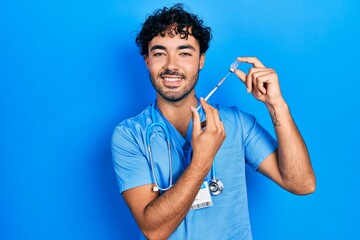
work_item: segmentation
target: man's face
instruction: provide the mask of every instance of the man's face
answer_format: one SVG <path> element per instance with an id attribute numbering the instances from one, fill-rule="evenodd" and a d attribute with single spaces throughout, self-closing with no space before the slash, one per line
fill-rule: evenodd
<path id="1" fill-rule="evenodd" d="M 168 33 L 163 37 L 157 35 L 148 43 L 148 56 L 145 57 L 146 65 L 149 71 L 150 78 L 153 85 L 157 92 L 158 96 L 166 100 L 176 102 L 182 100 L 192 92 L 193 92 L 198 79 L 199 70 L 203 67 L 205 57 L 203 53 L 201 56 L 198 42 L 192 35 L 188 35 L 188 39 L 181 39 L 179 34 L 170 37 Z"/>

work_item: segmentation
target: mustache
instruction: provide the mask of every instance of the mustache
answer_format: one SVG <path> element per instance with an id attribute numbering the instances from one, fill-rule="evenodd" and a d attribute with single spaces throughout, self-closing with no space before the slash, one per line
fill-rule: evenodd
<path id="1" fill-rule="evenodd" d="M 185 78 L 185 76 L 177 71 L 172 71 L 168 69 L 165 70 L 158 75 L 161 77 L 163 77 L 165 75 L 179 76 L 183 78 Z"/>

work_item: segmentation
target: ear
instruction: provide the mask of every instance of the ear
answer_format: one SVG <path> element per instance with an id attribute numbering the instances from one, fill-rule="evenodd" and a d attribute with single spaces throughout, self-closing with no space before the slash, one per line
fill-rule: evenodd
<path id="1" fill-rule="evenodd" d="M 202 70 L 203 67 L 205 62 L 205 53 L 203 53 L 200 55 L 199 70 Z"/>

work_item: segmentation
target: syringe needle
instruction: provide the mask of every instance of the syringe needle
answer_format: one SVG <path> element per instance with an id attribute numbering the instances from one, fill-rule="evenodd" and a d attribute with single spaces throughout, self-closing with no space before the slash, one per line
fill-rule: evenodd
<path id="1" fill-rule="evenodd" d="M 235 60 L 230 66 L 229 72 L 227 73 L 225 77 L 223 77 L 211 92 L 206 96 L 204 100 L 207 101 L 220 86 L 226 79 L 227 78 L 229 74 L 234 73 L 236 69 L 237 69 L 240 62 L 237 60 Z M 200 104 L 197 108 L 197 110 L 198 112 L 201 107 L 201 106 Z"/>
<path id="2" fill-rule="evenodd" d="M 219 82 L 212 90 L 205 98 L 204 100 L 207 101 L 213 94 L 221 85 L 226 79 L 231 72 L 229 71 L 226 76 L 222 78 Z M 197 112 L 201 107 L 201 106 L 200 104 L 197 108 Z"/>

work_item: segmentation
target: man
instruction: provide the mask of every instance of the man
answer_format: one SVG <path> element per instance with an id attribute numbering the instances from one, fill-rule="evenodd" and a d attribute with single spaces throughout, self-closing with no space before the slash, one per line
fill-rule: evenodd
<path id="1" fill-rule="evenodd" d="M 210 28 L 204 26 L 197 16 L 187 12 L 179 4 L 169 8 L 163 8 L 147 18 L 136 40 L 146 63 L 151 81 L 157 93 L 157 100 L 136 117 L 125 120 L 117 126 L 113 134 L 112 145 L 114 164 L 120 190 L 142 232 L 141 237 L 151 239 L 252 239 L 249 220 L 245 176 L 245 163 L 266 176 L 288 191 L 300 195 L 312 193 L 315 189 L 315 177 L 305 144 L 291 116 L 287 105 L 281 94 L 277 75 L 274 70 L 265 67 L 256 57 L 240 57 L 238 61 L 254 65 L 247 74 L 239 70 L 234 72 L 246 86 L 247 92 L 251 92 L 256 99 L 264 103 L 270 114 L 274 125 L 277 142 L 257 123 L 254 117 L 241 111 L 236 107 L 227 107 L 219 105 L 211 105 L 196 97 L 194 88 L 198 80 L 198 75 L 204 64 L 205 56 L 211 37 Z M 199 112 L 194 108 L 201 104 Z M 213 192 L 213 197 L 208 192 Z"/>

